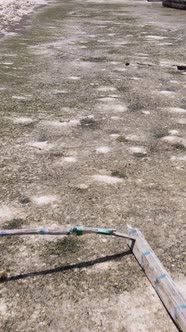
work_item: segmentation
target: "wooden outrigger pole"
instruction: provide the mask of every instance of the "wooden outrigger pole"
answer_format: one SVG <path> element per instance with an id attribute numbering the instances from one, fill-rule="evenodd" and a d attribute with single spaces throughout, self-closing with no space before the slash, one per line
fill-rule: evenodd
<path id="1" fill-rule="evenodd" d="M 128 234 L 120 233 L 113 229 L 101 228 L 94 228 L 79 226 L 74 227 L 62 230 L 51 230 L 43 228 L 38 230 L 39 229 L 30 229 L 0 230 L 0 237 L 5 236 L 28 235 L 75 235 L 92 234 L 110 235 L 127 239 L 129 247 L 131 251 L 135 257 L 140 266 L 144 271 L 147 277 L 151 283 L 158 295 L 171 317 L 175 324 L 178 328 L 180 332 L 186 332 L 186 302 L 181 294 L 177 288 L 171 277 L 155 254 L 154 252 L 145 239 L 142 233 L 138 229 L 128 226 Z"/>
<path id="2" fill-rule="evenodd" d="M 154 252 L 145 239 L 142 233 L 138 229 L 132 228 L 128 225 L 128 234 L 137 240 L 133 246 L 133 242 L 129 241 L 129 246 L 132 252 L 148 278 L 162 302 L 167 310 L 178 329 L 182 332 L 186 332 L 186 302 L 183 297 L 181 293 L 180 293 L 171 277 L 155 254 Z"/>

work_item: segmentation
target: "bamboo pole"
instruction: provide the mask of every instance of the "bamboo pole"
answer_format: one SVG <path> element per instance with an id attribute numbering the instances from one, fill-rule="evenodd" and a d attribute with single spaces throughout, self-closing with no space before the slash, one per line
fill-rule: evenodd
<path id="1" fill-rule="evenodd" d="M 132 228 L 128 225 L 128 234 L 137 240 L 133 244 L 130 240 L 128 244 L 137 260 L 139 264 L 142 268 L 150 281 L 173 320 L 176 325 L 181 332 L 186 332 L 186 302 L 181 294 L 177 288 L 171 277 L 155 254 L 154 252 L 147 242 L 142 234 L 138 229 Z"/>
<path id="2" fill-rule="evenodd" d="M 38 229 L 18 229 L 4 230 L 0 230 L 0 237 L 9 236 L 15 236 L 36 235 L 77 235 L 79 236 L 85 234 L 93 234 L 108 235 L 112 235 L 118 237 L 124 238 L 133 242 L 136 240 L 127 234 L 121 233 L 113 229 L 101 228 L 95 228 L 79 226 L 77 226 L 70 228 L 66 229 L 56 230 L 44 228 Z"/>

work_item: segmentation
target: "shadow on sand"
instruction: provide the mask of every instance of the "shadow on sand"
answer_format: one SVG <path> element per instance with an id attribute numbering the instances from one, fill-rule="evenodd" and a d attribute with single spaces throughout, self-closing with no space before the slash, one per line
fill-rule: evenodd
<path id="1" fill-rule="evenodd" d="M 32 277 L 46 275 L 55 273 L 64 272 L 69 270 L 85 268 L 93 266 L 97 264 L 99 264 L 117 259 L 118 259 L 131 254 L 131 251 L 129 250 L 127 251 L 112 255 L 108 255 L 103 257 L 97 258 L 93 260 L 87 261 L 82 262 L 68 265 L 60 266 L 55 268 L 44 270 L 31 272 L 20 274 L 13 276 L 8 277 L 4 280 L 0 282 L 6 282 L 15 281 L 23 279 L 31 278 Z"/>

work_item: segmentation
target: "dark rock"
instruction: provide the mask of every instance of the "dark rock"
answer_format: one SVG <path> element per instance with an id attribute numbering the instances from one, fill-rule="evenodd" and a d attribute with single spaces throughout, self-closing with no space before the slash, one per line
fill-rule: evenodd
<path id="1" fill-rule="evenodd" d="M 186 71 L 186 65 L 178 65 L 177 68 L 179 70 L 181 70 Z"/>

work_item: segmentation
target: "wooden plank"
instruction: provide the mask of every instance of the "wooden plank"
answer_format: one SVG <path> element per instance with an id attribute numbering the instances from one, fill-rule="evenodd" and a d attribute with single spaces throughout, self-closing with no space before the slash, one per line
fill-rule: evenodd
<path id="1" fill-rule="evenodd" d="M 155 254 L 154 252 L 145 239 L 142 233 L 137 229 L 132 228 L 128 226 L 128 234 L 137 240 L 135 242 L 129 241 L 128 244 L 137 260 L 140 266 L 141 266 L 148 278 L 173 320 L 176 325 L 181 332 L 186 332 L 186 302 L 181 294 L 177 288 L 171 277 Z"/>

